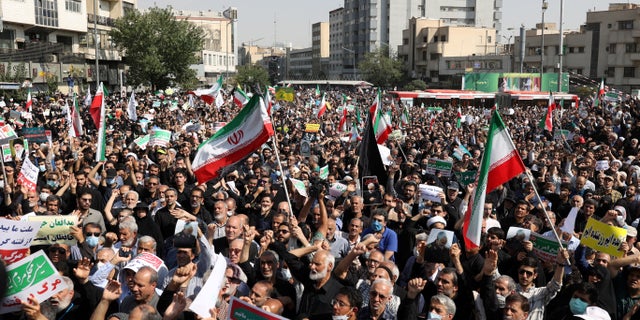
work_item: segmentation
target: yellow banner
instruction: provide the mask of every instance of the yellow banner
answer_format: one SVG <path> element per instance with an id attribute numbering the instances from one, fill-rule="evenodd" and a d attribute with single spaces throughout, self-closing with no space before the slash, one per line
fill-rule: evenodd
<path id="1" fill-rule="evenodd" d="M 308 123 L 307 123 L 305 128 L 305 132 L 314 133 L 315 133 L 319 132 L 320 126 L 320 124 Z"/>
<path id="2" fill-rule="evenodd" d="M 67 244 L 71 246 L 75 245 L 77 241 L 70 233 L 70 227 L 77 225 L 77 216 L 71 215 L 65 216 L 30 216 L 27 220 L 41 222 L 41 227 L 36 237 L 31 243 L 31 245 L 42 245 L 60 243 Z"/>
<path id="3" fill-rule="evenodd" d="M 294 96 L 295 92 L 293 88 L 285 87 L 278 87 L 276 91 L 276 100 L 293 102 L 294 100 Z"/>
<path id="4" fill-rule="evenodd" d="M 619 250 L 622 243 L 626 241 L 627 230 L 623 228 L 612 226 L 592 218 L 589 219 L 581 237 L 581 244 L 598 251 L 604 252 L 616 257 L 620 257 L 625 253 Z"/>

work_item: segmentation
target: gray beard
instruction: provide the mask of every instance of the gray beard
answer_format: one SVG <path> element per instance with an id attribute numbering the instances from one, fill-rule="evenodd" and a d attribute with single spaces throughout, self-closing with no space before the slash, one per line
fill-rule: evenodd
<path id="1" fill-rule="evenodd" d="M 310 271 L 310 272 L 309 276 L 310 280 L 315 281 L 321 280 L 321 279 L 325 278 L 327 274 L 326 270 L 322 272 L 313 273 L 315 272 Z"/>

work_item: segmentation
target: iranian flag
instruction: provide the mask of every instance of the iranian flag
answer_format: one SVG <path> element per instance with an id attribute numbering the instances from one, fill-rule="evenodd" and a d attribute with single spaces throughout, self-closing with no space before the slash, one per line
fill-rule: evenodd
<path id="1" fill-rule="evenodd" d="M 272 124 L 262 97 L 258 95 L 254 95 L 234 119 L 217 132 L 210 138 L 201 144 L 192 163 L 193 170 L 199 183 L 204 183 L 218 176 L 220 169 L 233 164 L 241 160 L 246 156 L 257 149 L 269 139 L 274 133 Z"/>
<path id="2" fill-rule="evenodd" d="M 514 145 L 505 125 L 497 111 L 494 111 L 489 128 L 485 150 L 482 159 L 476 189 L 471 200 L 464 218 L 463 233 L 466 248 L 475 248 L 480 246 L 481 232 L 484 206 L 486 195 L 498 187 L 525 171 L 525 167 Z"/>
<path id="3" fill-rule="evenodd" d="M 215 100 L 219 93 L 223 85 L 223 79 L 222 75 L 220 75 L 216 83 L 212 85 L 212 87 L 208 89 L 197 89 L 199 90 L 189 92 L 199 97 L 206 103 L 210 105 L 214 104 Z"/>
<path id="4" fill-rule="evenodd" d="M 71 109 L 71 123 L 75 136 L 78 137 L 82 136 L 84 134 L 83 129 L 83 124 L 80 113 L 80 109 L 78 103 L 77 95 L 74 92 L 73 105 Z"/>
<path id="5" fill-rule="evenodd" d="M 458 106 L 457 111 L 456 128 L 461 128 L 462 116 L 462 112 L 460 106 L 459 108 Z"/>
<path id="6" fill-rule="evenodd" d="M 599 87 L 598 96 L 601 97 L 605 94 L 605 92 L 604 79 L 601 79 L 601 82 Z"/>
<path id="7" fill-rule="evenodd" d="M 401 118 L 401 124 L 406 127 L 407 126 L 409 125 L 410 121 L 409 115 L 409 111 L 407 106 L 404 106 L 402 111 Z"/>
<path id="8" fill-rule="evenodd" d="M 340 120 L 338 128 L 338 132 L 342 133 L 347 131 L 347 125 L 346 127 L 347 121 L 347 116 L 348 112 L 346 107 L 343 107 L 343 114 Z"/>
<path id="9" fill-rule="evenodd" d="M 378 91 L 374 104 L 370 108 L 370 112 L 372 115 L 373 126 L 374 132 L 376 139 L 377 144 L 383 144 L 387 139 L 389 135 L 392 131 L 392 128 L 385 118 L 382 111 L 382 106 L 381 102 L 380 91 Z"/>
<path id="10" fill-rule="evenodd" d="M 319 118 L 326 112 L 327 106 L 326 98 L 326 94 L 323 94 L 322 98 L 316 117 Z"/>
<path id="11" fill-rule="evenodd" d="M 106 157 L 105 153 L 106 145 L 106 107 L 104 101 L 104 90 L 103 85 L 101 82 L 91 104 L 90 109 L 91 116 L 95 124 L 96 128 L 98 132 L 98 140 L 96 154 L 96 162 L 105 161 Z"/>
<path id="12" fill-rule="evenodd" d="M 556 107 L 554 96 L 550 94 L 547 111 L 546 112 L 545 117 L 542 118 L 539 124 L 539 127 L 543 129 L 548 131 L 552 131 L 553 129 L 553 112 Z"/>
<path id="13" fill-rule="evenodd" d="M 88 85 L 85 97 L 85 99 L 83 103 L 85 106 L 86 107 L 91 105 L 92 101 L 92 97 L 90 91 L 90 85 Z"/>
<path id="14" fill-rule="evenodd" d="M 243 90 L 238 86 L 234 91 L 233 94 L 233 100 L 236 105 L 240 108 L 242 108 L 247 104 L 249 100 L 247 96 Z"/>
<path id="15" fill-rule="evenodd" d="M 357 126 L 356 122 L 352 122 L 352 125 L 351 130 L 349 136 L 349 142 L 356 142 L 361 140 L 361 138 L 358 132 Z"/>
<path id="16" fill-rule="evenodd" d="M 266 89 L 265 92 L 264 98 L 267 109 L 267 114 L 271 116 L 272 104 L 270 92 L 272 87 L 267 87 L 267 91 Z"/>
<path id="17" fill-rule="evenodd" d="M 28 89 L 28 93 L 26 103 L 26 109 L 30 112 L 32 112 L 32 107 L 33 103 L 30 89 Z"/>

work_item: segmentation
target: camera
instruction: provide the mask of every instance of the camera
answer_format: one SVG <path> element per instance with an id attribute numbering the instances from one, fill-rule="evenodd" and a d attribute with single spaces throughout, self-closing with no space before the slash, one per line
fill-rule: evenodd
<path id="1" fill-rule="evenodd" d="M 308 193 L 311 198 L 317 198 L 318 195 L 323 191 L 328 189 L 327 183 L 324 181 L 316 178 L 310 182 Z"/>

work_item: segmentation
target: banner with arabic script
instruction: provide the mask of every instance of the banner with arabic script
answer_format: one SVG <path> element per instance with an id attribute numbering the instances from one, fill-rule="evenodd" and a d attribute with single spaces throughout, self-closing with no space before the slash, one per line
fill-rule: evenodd
<path id="1" fill-rule="evenodd" d="M 535 253 L 537 257 L 543 260 L 548 262 L 552 262 L 556 259 L 558 251 L 560 248 L 560 244 L 554 239 L 550 239 L 546 238 L 541 235 L 534 232 L 531 232 L 529 240 L 533 243 L 533 248 Z M 567 246 L 567 242 L 563 241 L 563 246 L 566 247 Z"/>
<path id="2" fill-rule="evenodd" d="M 71 246 L 76 245 L 77 241 L 70 233 L 70 227 L 77 225 L 77 216 L 73 215 L 66 216 L 29 216 L 27 221 L 37 221 L 41 223 L 41 227 L 35 239 L 33 240 L 32 245 L 43 245 L 59 243 L 66 244 Z"/>
<path id="3" fill-rule="evenodd" d="M 7 264 L 11 264 L 20 260 L 28 256 L 30 244 L 37 234 L 40 228 L 40 223 L 36 221 L 32 222 L 26 221 L 15 221 L 7 219 L 0 219 L 0 258 Z"/>
<path id="4" fill-rule="evenodd" d="M 58 292 L 66 289 L 66 285 L 60 275 L 46 255 L 42 250 L 7 267 L 7 291 L 5 296 L 0 302 L 0 314 L 22 310 L 21 302 L 27 301 L 27 297 L 32 295 L 40 302 L 44 301 Z"/>
<path id="5" fill-rule="evenodd" d="M 625 253 L 619 250 L 622 243 L 626 241 L 626 236 L 627 232 L 626 229 L 612 226 L 592 218 L 589 218 L 582 235 L 580 243 L 588 247 L 598 251 L 604 252 L 616 257 L 620 257 Z"/>

